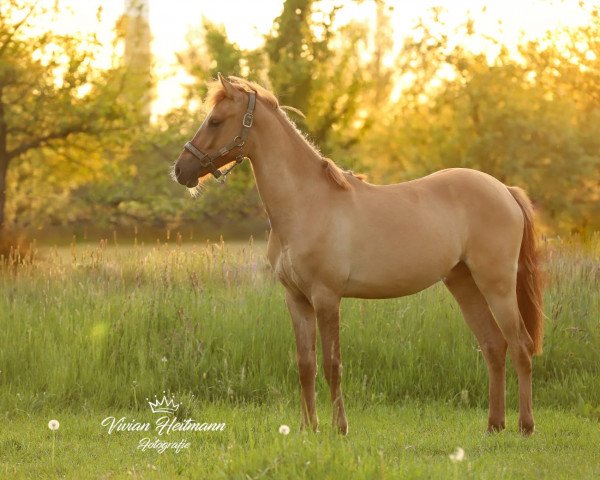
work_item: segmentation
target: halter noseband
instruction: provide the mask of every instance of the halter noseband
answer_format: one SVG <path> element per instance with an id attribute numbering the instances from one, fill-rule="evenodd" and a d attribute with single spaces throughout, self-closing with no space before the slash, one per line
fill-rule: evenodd
<path id="1" fill-rule="evenodd" d="M 208 167 L 211 174 L 217 179 L 221 178 L 225 179 L 227 174 L 229 174 L 233 168 L 242 162 L 245 157 L 241 152 L 241 150 L 244 145 L 249 134 L 249 131 L 253 123 L 253 115 L 256 103 L 256 91 L 248 92 L 249 96 L 247 108 L 243 118 L 241 132 L 228 144 L 212 154 L 208 154 L 203 152 L 197 148 L 189 141 L 184 145 L 184 149 L 191 153 L 195 158 L 199 160 L 202 167 Z M 229 153 L 236 148 L 240 148 L 240 153 L 235 158 L 235 164 L 222 173 L 213 163 L 213 161 Z"/>

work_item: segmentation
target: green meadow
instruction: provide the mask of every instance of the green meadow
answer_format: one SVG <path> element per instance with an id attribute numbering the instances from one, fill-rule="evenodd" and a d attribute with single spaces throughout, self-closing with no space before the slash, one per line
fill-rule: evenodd
<path id="1" fill-rule="evenodd" d="M 293 336 L 280 285 L 273 278 L 265 259 L 263 242 L 187 244 L 178 242 L 73 244 L 68 247 L 38 247 L 33 259 L 7 259 L 0 272 L 0 478 L 600 478 L 600 467 L 600 237 L 544 241 L 546 335 L 544 353 L 534 361 L 534 408 L 537 432 L 528 439 L 517 434 L 516 378 L 509 365 L 507 384 L 507 431 L 494 435 L 484 434 L 487 417 L 487 372 L 483 358 L 454 301 L 441 285 L 407 298 L 382 301 L 344 300 L 342 307 L 343 386 L 350 428 L 349 437 L 341 438 L 332 431 L 326 384 L 320 374 L 317 387 L 321 429 L 317 434 L 299 432 L 299 397 Z M 150 411 L 147 400 L 164 394 L 180 403 L 176 417 L 227 423 L 224 432 L 176 432 L 160 437 L 163 441 L 188 440 L 191 446 L 178 452 L 137 448 L 142 437 L 157 438 L 156 432 L 109 431 L 100 424 L 108 416 L 152 423 L 158 416 Z M 465 452 L 463 461 L 452 462 L 448 456 L 459 446 Z M 47 426 L 49 419 L 58 419 L 61 427 L 53 433 Z M 290 425 L 290 435 L 279 434 L 279 425 Z"/>

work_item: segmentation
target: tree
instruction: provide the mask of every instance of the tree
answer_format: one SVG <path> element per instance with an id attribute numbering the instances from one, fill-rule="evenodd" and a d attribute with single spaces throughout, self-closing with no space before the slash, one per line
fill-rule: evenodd
<path id="1" fill-rule="evenodd" d="M 330 9 L 313 0 L 286 0 L 281 15 L 274 20 L 272 30 L 266 38 L 264 50 L 268 59 L 268 78 L 281 103 L 300 109 L 306 116 L 306 120 L 298 119 L 300 126 L 326 154 L 339 153 L 357 140 L 360 131 L 354 128 L 358 108 L 367 88 L 367 71 L 361 59 L 361 49 L 365 50 L 368 31 L 364 25 L 354 23 L 338 30 L 334 29 L 336 15 L 341 6 L 336 4 Z"/>
<path id="2" fill-rule="evenodd" d="M 306 119 L 293 116 L 298 125 L 325 153 L 339 159 L 345 167 L 355 166 L 357 160 L 350 156 L 351 146 L 360 140 L 371 123 L 370 118 L 389 96 L 392 83 L 390 68 L 384 65 L 384 58 L 391 49 L 391 30 L 384 0 L 377 1 L 377 14 L 378 29 L 373 41 L 377 55 L 372 61 L 364 60 L 364 51 L 368 48 L 369 30 L 363 25 L 354 23 L 339 29 L 334 23 L 339 6 L 311 0 L 285 0 L 281 15 L 276 18 L 264 44 L 253 51 L 244 50 L 229 40 L 223 27 L 204 20 L 203 29 L 188 36 L 189 47 L 178 55 L 179 61 L 196 81 L 188 87 L 188 100 L 200 103 L 206 92 L 206 83 L 216 77 L 217 72 L 247 77 L 264 85 L 274 91 L 282 104 L 298 108 L 306 115 Z M 226 218 L 238 221 L 249 216 L 259 216 L 262 208 L 248 165 L 242 165 L 228 180 L 228 188 L 210 188 L 203 191 L 200 200 L 202 208 L 193 208 L 191 200 L 179 207 L 179 218 L 192 215 L 214 225 Z M 190 137 L 199 124 L 199 120 L 191 127 L 186 124 L 183 128 Z M 182 130 L 172 123 L 169 128 L 174 132 Z M 175 157 L 180 147 L 179 142 L 172 153 Z M 198 119 L 206 112 L 197 112 Z"/>
<path id="3" fill-rule="evenodd" d="M 56 34 L 49 30 L 40 34 L 31 34 L 32 19 L 51 13 L 25 1 L 7 0 L 0 8 L 0 227 L 6 225 L 6 204 L 9 169 L 14 165 L 21 167 L 25 164 L 46 161 L 55 169 L 68 168 L 71 178 L 76 170 L 84 172 L 90 168 L 89 161 L 118 147 L 118 143 L 137 121 L 137 108 L 122 96 L 126 81 L 126 71 L 120 66 L 100 71 L 93 66 L 97 46 L 94 37 L 84 39 L 74 36 Z"/>
<path id="4" fill-rule="evenodd" d="M 241 50 L 236 44 L 230 42 L 223 26 L 215 24 L 204 18 L 202 24 L 203 30 L 191 32 L 187 35 L 188 48 L 184 51 L 177 54 L 178 61 L 196 81 L 188 87 L 188 101 L 194 99 L 202 99 L 206 93 L 206 83 L 216 78 L 218 72 L 223 72 L 227 75 L 241 75 L 241 65 L 246 53 Z"/>
<path id="5" fill-rule="evenodd" d="M 487 38 L 488 42 L 498 53 L 492 56 L 465 48 L 477 33 L 476 26 L 470 19 L 451 33 L 443 21 L 443 12 L 435 10 L 431 18 L 422 20 L 404 46 L 398 59 L 398 67 L 407 79 L 404 90 L 388 116 L 382 118 L 359 149 L 377 159 L 381 167 L 377 173 L 383 181 L 410 179 L 449 167 L 467 167 L 482 170 L 509 184 L 521 185 L 527 189 L 553 230 L 597 228 L 600 224 L 598 172 L 600 168 L 600 110 L 598 100 L 599 68 L 597 55 L 599 26 L 598 16 L 591 14 L 589 26 L 549 33 L 545 39 L 521 43 L 518 52 L 512 52 L 495 40 Z"/>
<path id="6" fill-rule="evenodd" d="M 380 82 L 380 99 L 388 93 L 389 73 L 380 65 L 373 64 L 373 74 L 368 72 L 361 58 L 368 36 L 368 30 L 364 25 L 352 24 L 336 30 L 334 23 L 340 5 L 329 8 L 313 0 L 286 0 L 281 14 L 275 19 L 270 33 L 266 35 L 264 45 L 252 51 L 244 50 L 228 40 L 224 27 L 204 20 L 201 34 L 193 33 L 188 36 L 189 47 L 178 55 L 179 62 L 197 80 L 188 88 L 188 99 L 200 100 L 206 93 L 206 82 L 216 78 L 217 72 L 245 77 L 263 84 L 274 91 L 282 104 L 292 106 L 300 110 L 306 115 L 306 119 L 296 118 L 300 126 L 327 154 L 356 141 L 357 129 L 353 127 L 361 100 L 367 98 L 365 85 L 370 75 Z M 383 27 L 379 36 L 380 55 L 389 46 L 389 28 L 384 25 L 384 14 L 378 17 Z"/>

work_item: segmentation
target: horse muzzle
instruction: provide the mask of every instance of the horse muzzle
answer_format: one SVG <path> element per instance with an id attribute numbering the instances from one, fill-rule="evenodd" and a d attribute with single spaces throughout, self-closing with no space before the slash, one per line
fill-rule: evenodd
<path id="1" fill-rule="evenodd" d="M 193 158 L 187 159 L 185 158 L 183 153 L 176 162 L 173 168 L 172 175 L 178 183 L 192 189 L 197 186 L 199 182 L 199 178 L 201 177 L 201 172 Z"/>

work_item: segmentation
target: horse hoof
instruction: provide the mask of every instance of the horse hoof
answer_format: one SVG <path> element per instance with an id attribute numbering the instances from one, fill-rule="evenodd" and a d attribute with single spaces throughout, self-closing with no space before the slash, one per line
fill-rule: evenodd
<path id="1" fill-rule="evenodd" d="M 300 431 L 303 432 L 311 432 L 318 433 L 319 431 L 319 427 L 318 422 L 316 422 L 310 425 L 305 424 L 307 423 L 302 422 L 300 426 Z"/>
<path id="2" fill-rule="evenodd" d="M 310 426 L 310 427 L 304 424 L 301 424 L 300 427 L 300 432 L 302 433 L 306 432 L 308 433 L 310 432 L 315 433 L 319 433 L 319 426 L 317 425 Z"/>
<path id="3" fill-rule="evenodd" d="M 343 423 L 338 424 L 338 433 L 343 436 L 346 436 L 348 433 L 348 426 L 347 422 L 343 422 Z"/>
<path id="4" fill-rule="evenodd" d="M 524 436 L 529 436 L 534 433 L 535 429 L 535 427 L 533 421 L 530 421 L 526 422 L 520 421 L 519 423 L 519 427 L 520 433 Z"/>
<path id="5" fill-rule="evenodd" d="M 487 433 L 493 434 L 494 433 L 498 433 L 505 429 L 505 423 L 504 421 L 498 422 L 496 422 L 488 421 Z"/>

